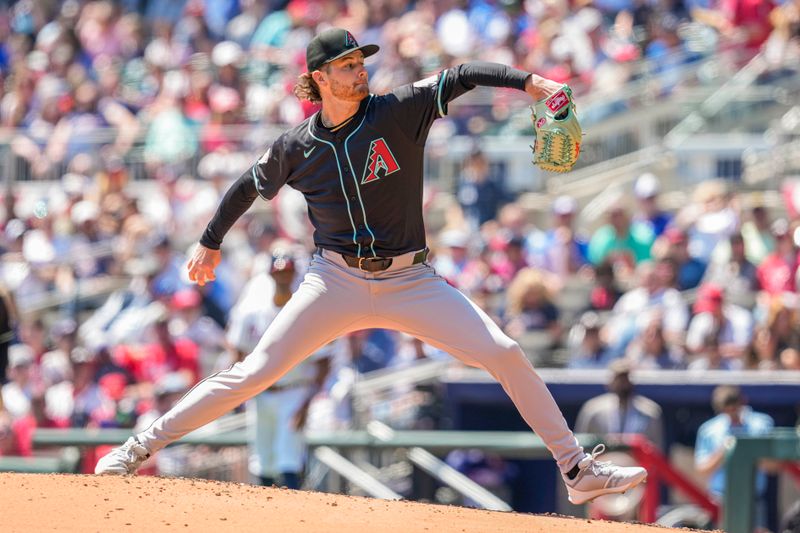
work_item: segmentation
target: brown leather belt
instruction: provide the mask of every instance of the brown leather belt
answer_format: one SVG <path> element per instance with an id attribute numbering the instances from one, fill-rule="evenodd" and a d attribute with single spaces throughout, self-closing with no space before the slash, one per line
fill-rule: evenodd
<path id="1" fill-rule="evenodd" d="M 392 264 L 394 258 L 388 257 L 354 257 L 341 254 L 341 256 L 347 265 L 353 268 L 357 268 L 367 272 L 377 272 L 387 270 Z M 429 250 L 427 248 L 416 253 L 413 258 L 411 265 L 423 263 L 427 258 Z"/>

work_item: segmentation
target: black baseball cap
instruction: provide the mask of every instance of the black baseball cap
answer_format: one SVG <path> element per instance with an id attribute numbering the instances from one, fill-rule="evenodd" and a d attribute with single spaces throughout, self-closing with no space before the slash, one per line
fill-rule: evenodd
<path id="1" fill-rule="evenodd" d="M 319 69 L 325 64 L 340 58 L 357 50 L 361 50 L 365 57 L 371 56 L 379 51 L 379 46 L 372 44 L 360 46 L 350 32 L 344 29 L 338 28 L 330 28 L 320 33 L 314 37 L 307 47 L 306 58 L 308 71 L 312 72 Z"/>

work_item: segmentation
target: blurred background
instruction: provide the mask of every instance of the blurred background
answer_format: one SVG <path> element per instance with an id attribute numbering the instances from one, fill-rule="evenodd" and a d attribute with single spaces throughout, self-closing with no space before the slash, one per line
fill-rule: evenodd
<path id="1" fill-rule="evenodd" d="M 554 464 L 496 382 L 428 346 L 392 331 L 364 331 L 336 341 L 314 357 L 311 370 L 231 414 L 152 460 L 150 474 L 195 476 L 533 512 L 548 511 L 710 528 L 724 511 L 726 458 L 740 436 L 768 436 L 797 424 L 800 393 L 800 2 L 748 0 L 289 0 L 128 0 L 112 1 L 0 0 L 0 380 L 0 470 L 92 472 L 97 456 L 168 409 L 193 383 L 246 354 L 265 304 L 284 286 L 287 254 L 296 287 L 314 248 L 302 196 L 286 187 L 272 203 L 258 202 L 229 233 L 215 284 L 193 287 L 185 277 L 185 261 L 230 183 L 245 172 L 279 134 L 317 111 L 291 94 L 295 80 L 305 69 L 305 46 L 316 32 L 331 25 L 348 28 L 361 43 L 378 43 L 382 52 L 367 61 L 372 91 L 379 94 L 469 60 L 499 61 L 572 85 L 585 135 L 577 168 L 564 175 L 547 175 L 531 165 L 532 126 L 525 93 L 479 88 L 458 99 L 432 129 L 427 144 L 425 210 L 433 264 L 441 275 L 476 301 L 517 339 L 588 446 L 602 437 L 620 458 L 650 465 L 649 488 L 584 509 L 568 505 Z M 798 469 L 795 462 L 763 462 L 751 492 L 755 527 L 798 532 Z"/>

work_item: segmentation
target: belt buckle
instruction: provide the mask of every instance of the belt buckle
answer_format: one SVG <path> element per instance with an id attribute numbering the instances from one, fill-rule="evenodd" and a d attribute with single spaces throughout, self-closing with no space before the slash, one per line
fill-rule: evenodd
<path id="1" fill-rule="evenodd" d="M 358 260 L 358 268 L 363 271 L 368 272 L 370 272 L 364 268 L 364 261 L 369 258 L 363 257 L 359 257 Z"/>
<path id="2" fill-rule="evenodd" d="M 380 262 L 378 261 L 387 261 L 387 258 L 375 257 L 358 257 L 358 268 L 363 271 L 373 273 L 379 271 L 386 270 L 391 264 L 391 259 L 388 259 L 389 263 L 383 268 L 379 268 L 376 270 L 365 268 L 365 264 L 367 265 Z"/>

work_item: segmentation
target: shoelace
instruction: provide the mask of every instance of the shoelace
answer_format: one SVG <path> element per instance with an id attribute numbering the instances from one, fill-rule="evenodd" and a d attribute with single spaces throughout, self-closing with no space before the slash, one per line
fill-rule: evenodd
<path id="1" fill-rule="evenodd" d="M 142 460 L 147 458 L 148 454 L 145 448 L 141 444 L 137 443 L 133 443 L 129 446 L 128 446 L 123 450 L 127 456 L 130 461 L 137 461 Z"/>
<path id="2" fill-rule="evenodd" d="M 605 445 L 601 443 L 595 446 L 589 456 L 590 462 L 587 468 L 590 468 L 593 474 L 598 475 L 611 475 L 611 462 L 605 462 L 597 461 L 597 457 L 604 453 L 606 449 Z"/>

